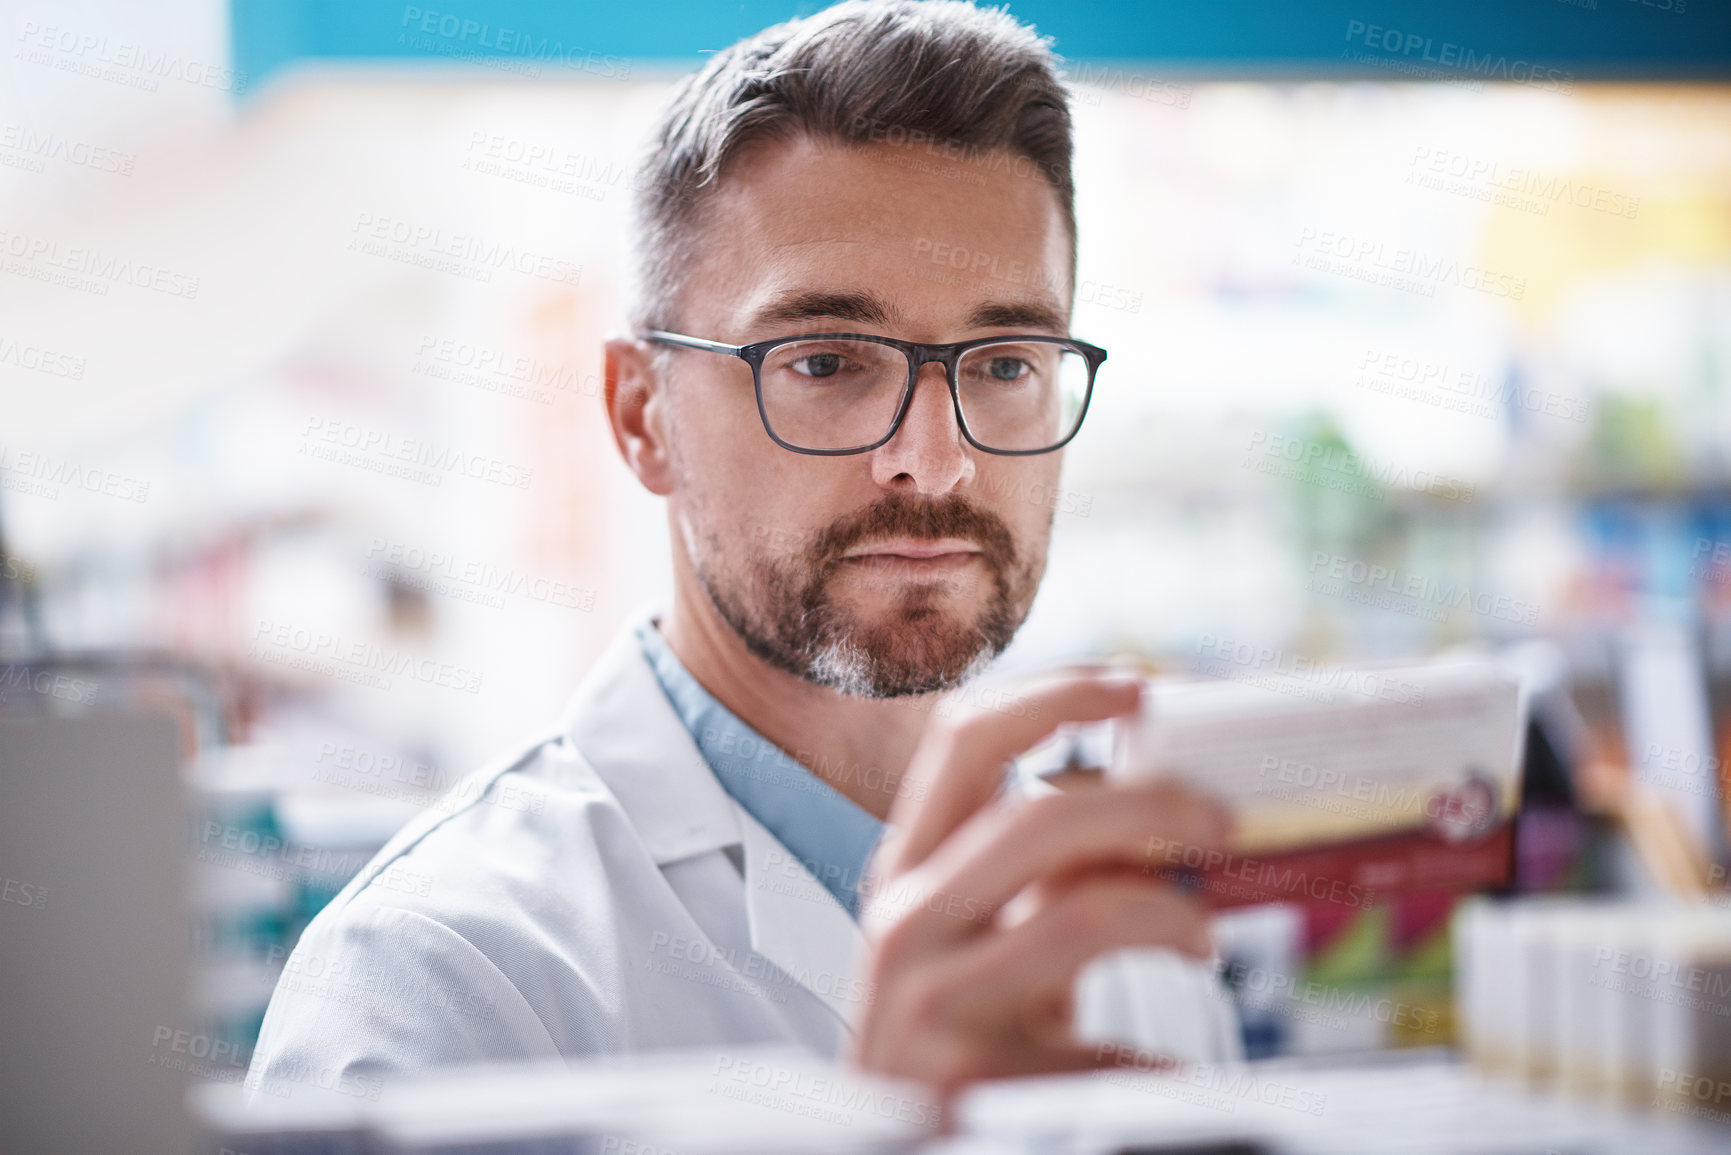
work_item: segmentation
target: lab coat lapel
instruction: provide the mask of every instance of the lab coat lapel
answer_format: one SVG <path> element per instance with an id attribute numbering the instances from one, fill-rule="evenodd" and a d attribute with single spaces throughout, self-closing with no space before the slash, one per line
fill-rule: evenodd
<path id="1" fill-rule="evenodd" d="M 863 975 L 867 943 L 857 923 L 831 893 L 770 832 L 742 809 L 739 815 L 743 837 L 748 912 L 752 948 L 822 1000 L 852 1032 L 867 1000 Z"/>
<path id="2" fill-rule="evenodd" d="M 602 655 L 570 703 L 563 730 L 613 794 L 658 866 L 729 845 L 742 845 L 750 946 L 828 1006 L 851 1029 L 864 1001 L 861 971 L 867 944 L 856 922 L 791 852 L 724 791 L 664 693 L 635 636 L 635 617 Z"/>

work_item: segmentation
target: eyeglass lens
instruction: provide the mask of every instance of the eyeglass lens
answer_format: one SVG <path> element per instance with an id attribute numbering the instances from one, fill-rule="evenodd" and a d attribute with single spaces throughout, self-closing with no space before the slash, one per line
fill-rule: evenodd
<path id="1" fill-rule="evenodd" d="M 881 441 L 892 425 L 910 374 L 910 358 L 899 349 L 879 343 L 844 339 L 793 341 L 770 349 L 761 363 L 761 390 L 767 422 L 780 440 L 805 449 L 847 449 Z M 1084 355 L 1057 342 L 1012 341 L 967 349 L 957 365 L 957 385 L 963 419 L 974 440 L 991 449 L 1018 451 L 1042 450 L 1066 440 L 1078 423 L 1088 391 L 1090 371 Z"/>

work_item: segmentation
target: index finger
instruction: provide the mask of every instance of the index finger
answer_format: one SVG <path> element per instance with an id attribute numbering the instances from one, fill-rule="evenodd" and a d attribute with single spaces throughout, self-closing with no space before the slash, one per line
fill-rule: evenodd
<path id="1" fill-rule="evenodd" d="M 936 718 L 916 750 L 906 776 L 912 788 L 900 793 L 888 819 L 893 830 L 880 850 L 879 868 L 890 874 L 918 865 L 948 836 L 995 795 L 1001 785 L 1004 763 L 1051 735 L 1060 724 L 1102 721 L 1132 713 L 1140 703 L 1142 676 L 1119 667 L 1098 666 L 1082 671 L 1072 669 L 1043 674 L 1018 684 L 1017 701 L 1028 708 L 1004 713 L 975 706 L 952 719 Z"/>

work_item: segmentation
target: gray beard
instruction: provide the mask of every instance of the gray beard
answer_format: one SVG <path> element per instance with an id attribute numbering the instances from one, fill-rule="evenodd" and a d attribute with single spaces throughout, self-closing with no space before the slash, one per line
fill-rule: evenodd
<path id="1" fill-rule="evenodd" d="M 755 655 L 777 669 L 844 694 L 869 698 L 891 698 L 953 689 L 979 674 L 1006 648 L 1029 611 L 1041 568 L 1018 559 L 1011 534 L 1001 520 L 955 495 L 935 502 L 894 495 L 821 531 L 800 558 L 784 560 L 760 556 L 749 559 L 741 577 L 723 576 L 705 562 L 717 555 L 713 538 L 703 560 L 691 553 L 697 578 L 720 616 Z M 931 540 L 951 536 L 979 544 L 993 592 L 974 625 L 959 624 L 938 607 L 939 595 L 956 583 L 944 579 L 908 586 L 886 620 L 864 625 L 833 594 L 844 552 L 857 543 L 895 534 Z"/>

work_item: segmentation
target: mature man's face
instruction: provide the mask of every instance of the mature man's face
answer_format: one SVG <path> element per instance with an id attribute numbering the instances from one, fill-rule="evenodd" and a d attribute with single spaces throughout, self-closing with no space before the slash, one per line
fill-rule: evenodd
<path id="1" fill-rule="evenodd" d="M 770 441 L 756 411 L 750 368 L 742 361 L 682 350 L 669 355 L 667 415 L 674 484 L 669 510 L 690 565 L 721 616 L 758 656 L 793 674 L 850 693 L 881 697 L 941 690 L 968 678 L 1005 647 L 1028 612 L 1044 568 L 1061 453 L 1014 457 L 978 452 L 961 435 L 941 364 L 923 367 L 905 421 L 888 443 L 868 453 L 836 457 L 795 454 Z M 677 312 L 682 332 L 737 344 L 814 332 L 858 332 L 933 343 L 1015 333 L 1067 334 L 1070 247 L 1057 194 L 1026 162 L 995 165 L 886 144 L 850 146 L 801 138 L 759 146 L 737 158 L 708 208 L 698 257 Z"/>

